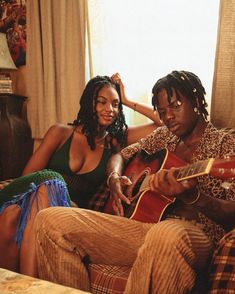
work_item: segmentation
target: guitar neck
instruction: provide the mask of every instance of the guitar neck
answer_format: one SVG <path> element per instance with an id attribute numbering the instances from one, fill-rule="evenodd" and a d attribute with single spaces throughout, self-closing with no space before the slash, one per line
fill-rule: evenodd
<path id="1" fill-rule="evenodd" d="M 186 180 L 187 179 L 196 177 L 207 174 L 210 172 L 214 160 L 212 157 L 211 159 L 200 161 L 197 162 L 186 166 L 178 169 L 176 172 L 176 177 L 178 182 L 179 181 Z"/>
<path id="2" fill-rule="evenodd" d="M 213 164 L 214 159 L 212 157 L 211 159 L 199 161 L 195 163 L 191 164 L 178 168 L 177 169 L 175 173 L 177 181 L 181 181 L 192 178 L 204 175 L 209 173 Z M 143 190 L 149 189 L 149 182 L 151 175 L 147 175 L 143 181 L 140 188 L 140 191 L 145 191 Z"/>

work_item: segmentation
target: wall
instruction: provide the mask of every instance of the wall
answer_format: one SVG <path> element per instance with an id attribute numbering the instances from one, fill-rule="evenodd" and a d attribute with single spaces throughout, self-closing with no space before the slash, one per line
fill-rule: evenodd
<path id="1" fill-rule="evenodd" d="M 27 96 L 28 96 L 27 91 L 27 84 L 26 80 L 27 80 L 26 66 L 21 66 L 15 71 L 11 72 L 11 75 L 13 83 L 13 92 L 20 95 Z"/>
<path id="2" fill-rule="evenodd" d="M 25 103 L 23 108 L 23 112 L 22 114 L 25 119 L 27 119 L 27 104 L 29 101 L 30 93 L 27 92 L 27 66 L 21 66 L 15 71 L 11 72 L 11 76 L 13 83 L 13 91 L 14 93 L 28 97 L 28 99 Z M 42 140 L 34 140 L 34 150 L 39 146 Z"/>

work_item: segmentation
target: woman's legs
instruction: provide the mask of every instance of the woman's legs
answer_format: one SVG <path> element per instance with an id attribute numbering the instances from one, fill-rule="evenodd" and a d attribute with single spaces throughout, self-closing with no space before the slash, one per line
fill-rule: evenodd
<path id="1" fill-rule="evenodd" d="M 139 247 L 143 244 L 146 233 L 152 226 L 152 224 L 146 224 L 130 220 L 125 218 L 92 211 L 74 208 L 69 209 L 65 208 L 50 208 L 40 212 L 37 216 L 36 221 L 36 243 L 39 277 L 54 282 L 68 286 L 85 290 L 89 290 L 90 286 L 89 278 L 86 266 L 87 262 L 118 265 L 132 265 L 136 258 Z"/>
<path id="2" fill-rule="evenodd" d="M 35 250 L 35 236 L 33 226 L 36 214 L 42 209 L 52 206 L 69 206 L 68 193 L 65 182 L 61 179 L 61 175 L 55 172 L 45 170 L 18 178 L 1 191 L 1 196 L 9 201 L 3 203 L 2 210 L 0 214 L 0 267 L 37 277 L 37 270 Z M 17 189 L 23 189 L 22 186 L 24 187 L 24 192 L 10 197 L 5 196 L 9 193 L 17 193 Z M 43 182 L 39 182 L 44 179 L 48 179 Z M 34 184 L 34 181 L 38 182 L 38 185 Z"/>
<path id="3" fill-rule="evenodd" d="M 36 277 L 38 276 L 37 269 L 36 255 L 35 242 L 35 233 L 33 227 L 37 213 L 42 209 L 49 207 L 48 191 L 45 185 L 41 185 L 37 192 L 37 197 L 35 197 L 35 193 L 30 197 L 33 197 L 32 207 L 31 208 L 24 231 L 20 249 L 20 273 L 31 276 Z"/>
<path id="4" fill-rule="evenodd" d="M 0 267 L 1 267 L 24 274 L 32 276 L 37 277 L 37 270 L 35 248 L 35 237 L 34 230 L 32 229 L 36 215 L 40 209 L 49 207 L 48 192 L 46 187 L 43 185 L 39 187 L 38 191 L 29 196 L 33 200 L 32 205 L 29 213 L 24 231 L 22 240 L 20 245 L 17 245 L 15 239 L 17 228 L 19 221 L 21 209 L 18 205 L 15 204 L 7 206 L 0 215 L 0 224 L 1 222 L 0 231 L 1 240 L 0 245 Z M 35 197 L 35 193 L 37 193 L 37 197 Z"/>
<path id="5" fill-rule="evenodd" d="M 19 270 L 19 248 L 16 243 L 14 239 L 19 218 L 20 214 L 20 208 L 15 204 L 16 205 L 11 205 L 5 208 L 0 214 L 0 267 L 8 269 L 14 271 L 18 272 Z"/>

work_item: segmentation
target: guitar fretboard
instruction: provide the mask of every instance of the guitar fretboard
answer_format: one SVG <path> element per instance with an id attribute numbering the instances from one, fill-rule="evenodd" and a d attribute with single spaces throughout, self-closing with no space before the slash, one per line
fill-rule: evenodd
<path id="1" fill-rule="evenodd" d="M 176 179 L 179 181 L 185 180 L 187 179 L 196 177 L 207 174 L 209 173 L 211 168 L 213 164 L 214 159 L 212 158 L 210 159 L 201 161 L 181 167 L 176 170 Z M 143 181 L 140 187 L 140 191 L 145 191 L 143 190 L 149 189 L 149 184 L 150 176 L 152 175 L 147 175 Z"/>
<path id="2" fill-rule="evenodd" d="M 180 181 L 194 177 L 195 177 L 207 174 L 211 171 L 210 170 L 212 164 L 211 160 L 213 159 L 209 159 L 207 160 L 199 161 L 195 163 L 189 165 L 178 169 L 176 173 L 176 177 L 178 181 Z"/>

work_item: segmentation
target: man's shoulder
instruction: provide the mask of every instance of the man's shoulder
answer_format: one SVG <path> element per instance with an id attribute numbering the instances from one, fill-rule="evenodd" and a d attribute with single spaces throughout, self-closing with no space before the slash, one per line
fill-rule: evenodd
<path id="1" fill-rule="evenodd" d="M 213 124 L 210 121 L 207 126 L 207 132 L 210 133 L 216 133 L 220 135 L 230 135 L 234 137 L 235 139 L 235 128 L 225 127 L 217 127 Z"/>
<path id="2" fill-rule="evenodd" d="M 215 127 L 213 124 L 209 123 L 205 132 L 203 141 L 205 146 L 208 146 L 209 150 L 214 150 L 215 154 L 222 155 L 233 153 L 235 152 L 235 139 L 234 130 L 232 129 Z"/>
<path id="3" fill-rule="evenodd" d="M 172 134 L 166 126 L 161 126 L 157 128 L 151 133 L 151 134 L 146 137 L 148 137 L 153 136 L 151 137 L 166 136 L 168 137 L 173 135 Z"/>

